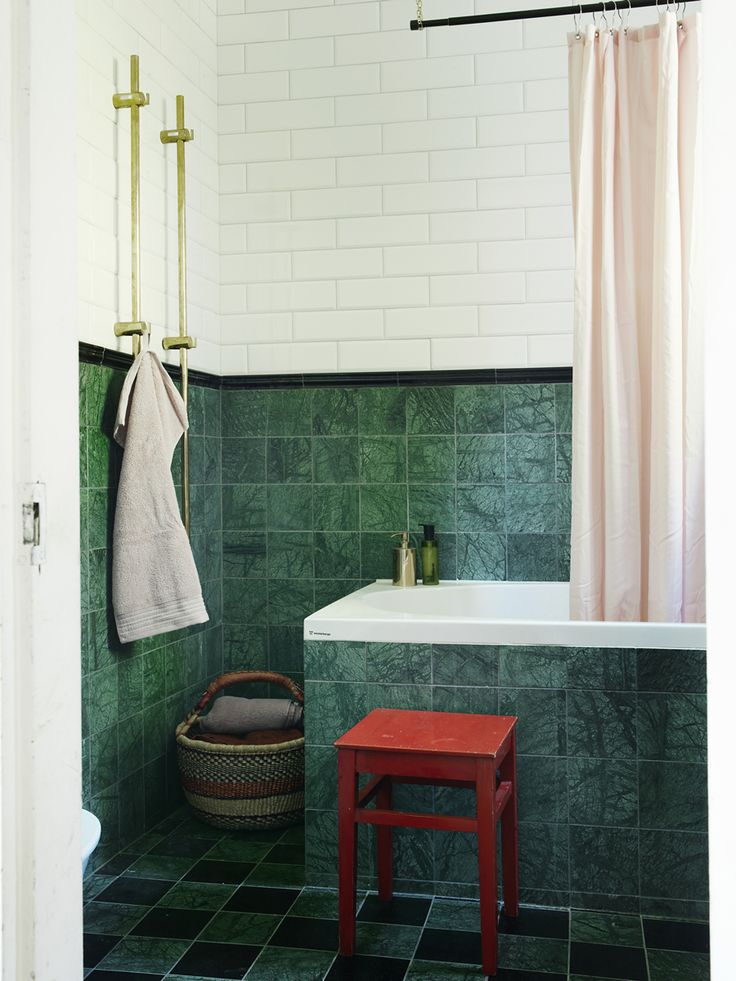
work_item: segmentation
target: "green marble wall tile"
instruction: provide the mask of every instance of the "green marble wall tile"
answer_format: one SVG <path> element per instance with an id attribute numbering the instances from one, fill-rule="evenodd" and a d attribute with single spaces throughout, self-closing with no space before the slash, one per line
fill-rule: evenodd
<path id="1" fill-rule="evenodd" d="M 269 390 L 265 393 L 266 397 L 268 419 L 267 424 L 267 433 L 272 436 L 287 436 L 291 437 L 311 435 L 312 405 L 312 391 L 308 389 L 286 390 Z"/>
<path id="2" fill-rule="evenodd" d="M 266 449 L 266 467 L 267 481 L 271 483 L 311 483 L 313 478 L 312 465 L 312 440 L 306 437 L 271 437 L 267 440 Z"/>
<path id="3" fill-rule="evenodd" d="M 228 437 L 254 437 L 265 436 L 267 432 L 267 419 L 266 392 L 259 390 L 233 390 L 225 389 L 222 393 L 222 432 Z"/>
<path id="4" fill-rule="evenodd" d="M 457 529 L 462 532 L 506 532 L 505 501 L 505 489 L 503 484 L 462 486 L 457 488 Z"/>
<path id="5" fill-rule="evenodd" d="M 637 715 L 638 747 L 640 759 L 702 763 L 706 762 L 707 742 L 706 695 L 673 693 L 666 694 L 640 693 L 638 697 Z"/>
<path id="6" fill-rule="evenodd" d="M 190 454 L 189 467 L 190 483 L 195 484 L 203 484 L 205 471 L 205 436 L 190 435 L 189 442 Z M 175 458 L 172 462 L 172 474 L 175 484 L 181 484 L 181 445 L 175 450 Z"/>
<path id="7" fill-rule="evenodd" d="M 567 756 L 567 738 L 566 734 L 567 706 L 566 692 L 562 691 L 538 689 L 507 689 L 499 689 L 499 710 L 501 714 L 519 716 L 519 722 L 517 728 L 517 748 L 519 753 L 546 756 Z"/>
<path id="8" fill-rule="evenodd" d="M 567 687 L 567 660 L 565 648 L 521 647 L 501 647 L 498 652 L 499 664 L 498 683 L 502 687 L 549 688 L 563 689 Z"/>
<path id="9" fill-rule="evenodd" d="M 360 535 L 356 532 L 336 532 L 317 532 L 314 537 L 314 557 L 315 575 L 320 578 L 328 578 L 343 579 L 358 578 L 360 574 Z"/>
<path id="10" fill-rule="evenodd" d="M 191 386 L 189 390 L 188 413 L 190 432 L 201 434 L 205 432 L 205 402 L 204 389 L 198 386 Z"/>
<path id="11" fill-rule="evenodd" d="M 405 436 L 361 436 L 360 441 L 360 482 L 372 484 L 405 483 L 407 475 L 407 442 Z"/>
<path id="12" fill-rule="evenodd" d="M 118 735 L 117 724 L 97 732 L 89 742 L 90 756 L 90 793 L 94 795 L 103 791 L 118 781 Z"/>
<path id="13" fill-rule="evenodd" d="M 530 433 L 555 432 L 555 386 L 543 384 L 524 384 L 504 387 L 505 405 L 505 427 L 507 433 Z"/>
<path id="14" fill-rule="evenodd" d="M 239 438 L 227 437 L 222 440 L 222 482 L 226 484 L 243 484 L 248 483 L 261 484 L 266 481 L 266 438 Z"/>
<path id="15" fill-rule="evenodd" d="M 121 780 L 140 770 L 143 765 L 144 711 L 140 711 L 126 718 L 123 724 L 117 726 L 119 758 L 119 776 Z M 149 706 L 147 710 L 158 711 L 161 703 L 154 703 L 153 709 Z"/>
<path id="16" fill-rule="evenodd" d="M 525 434 L 527 435 L 509 435 L 506 440 L 506 458 L 507 480 L 522 483 L 542 483 L 554 481 L 556 477 L 556 447 L 554 435 Z"/>
<path id="17" fill-rule="evenodd" d="M 397 545 L 397 541 L 387 534 L 388 533 L 361 533 L 361 578 L 370 581 L 377 579 L 391 579 L 393 574 L 392 569 L 392 551 Z"/>
<path id="18" fill-rule="evenodd" d="M 245 484 L 243 485 L 224 485 L 222 491 L 223 529 L 234 531 L 246 531 L 265 530 L 267 526 L 266 515 L 266 486 L 261 484 Z"/>
<path id="19" fill-rule="evenodd" d="M 79 478 L 80 488 L 84 489 L 88 487 L 88 449 L 89 433 L 87 427 L 81 426 L 79 432 L 80 449 L 79 452 Z"/>
<path id="20" fill-rule="evenodd" d="M 268 610 L 268 595 L 267 580 L 248 580 L 247 583 L 238 579 L 223 579 L 223 599 L 225 620 L 230 623 L 266 623 Z"/>
<path id="21" fill-rule="evenodd" d="M 568 820 L 568 781 L 567 766 L 568 762 L 565 758 L 518 755 L 517 761 L 519 819 L 523 821 L 566 824 Z"/>
<path id="22" fill-rule="evenodd" d="M 313 448 L 314 482 L 320 484 L 344 484 L 359 481 L 359 447 L 358 438 L 354 436 L 344 437 L 318 436 L 313 439 Z"/>
<path id="23" fill-rule="evenodd" d="M 315 609 L 321 609 L 328 605 L 361 588 L 362 582 L 358 579 L 345 579 L 341 580 L 329 579 L 315 579 Z"/>
<path id="24" fill-rule="evenodd" d="M 361 531 L 381 531 L 390 534 L 406 529 L 408 521 L 407 493 L 405 484 L 376 484 L 361 487 L 360 496 L 360 509 Z"/>
<path id="25" fill-rule="evenodd" d="M 706 764 L 670 762 L 640 761 L 638 768 L 639 790 L 639 821 L 641 828 L 701 832 L 706 832 L 708 815 L 707 768 Z"/>
<path id="26" fill-rule="evenodd" d="M 89 428 L 87 436 L 87 479 L 89 487 L 109 487 L 115 483 L 119 467 L 119 453 L 111 439 L 106 433 L 94 428 Z"/>
<path id="27" fill-rule="evenodd" d="M 334 806 L 337 795 L 337 750 L 331 746 L 309 746 L 305 752 L 305 804 L 307 808 L 329 810 Z"/>
<path id="28" fill-rule="evenodd" d="M 342 436 L 358 434 L 358 399 L 356 389 L 334 389 L 318 389 L 313 392 L 312 403 L 312 425 L 314 435 Z"/>
<path id="29" fill-rule="evenodd" d="M 299 625 L 271 625 L 268 629 L 268 647 L 269 669 L 290 675 L 303 672 L 303 626 Z"/>
<path id="30" fill-rule="evenodd" d="M 221 392 L 218 390 L 207 388 L 202 389 L 205 409 L 205 427 L 204 431 L 207 436 L 220 437 L 222 433 L 222 411 Z"/>
<path id="31" fill-rule="evenodd" d="M 307 579 L 312 580 L 314 576 L 315 553 L 313 536 L 313 532 L 268 532 L 268 574 L 270 578 L 279 579 Z"/>
<path id="32" fill-rule="evenodd" d="M 453 482 L 448 484 L 410 484 L 408 489 L 409 507 L 409 525 L 411 529 L 418 529 L 421 524 L 434 524 L 437 530 L 441 532 L 454 532 L 456 528 L 456 488 Z"/>
<path id="33" fill-rule="evenodd" d="M 635 827 L 638 823 L 639 813 L 639 800 L 636 768 L 632 760 L 590 759 L 572 759 L 568 759 L 568 779 L 570 814 L 576 823 L 601 826 Z"/>
<path id="34" fill-rule="evenodd" d="M 498 714 L 498 689 L 487 686 L 454 686 L 433 685 L 431 692 L 431 707 L 433 711 L 451 712 L 477 714 Z"/>
<path id="35" fill-rule="evenodd" d="M 626 670 L 630 652 L 612 648 L 567 648 L 568 687 L 575 689 L 627 690 L 634 687 L 635 678 L 629 676 Z"/>
<path id="36" fill-rule="evenodd" d="M 519 876 L 525 890 L 567 890 L 571 865 L 568 826 L 560 824 L 519 821 Z"/>
<path id="37" fill-rule="evenodd" d="M 498 683 L 499 666 L 498 668 L 499 648 L 485 645 L 434 645 L 432 649 L 432 680 L 435 685 L 474 685 L 495 687 Z"/>
<path id="38" fill-rule="evenodd" d="M 501 580 L 506 579 L 506 541 L 504 536 L 492 533 L 459 533 L 457 537 L 457 578 L 464 579 Z"/>
<path id="39" fill-rule="evenodd" d="M 314 581 L 310 579 L 305 580 L 283 579 L 271 579 L 268 583 L 268 624 L 292 624 L 301 622 L 314 611 Z"/>
<path id="40" fill-rule="evenodd" d="M 251 670 L 266 670 L 268 666 L 268 638 L 267 627 L 263 624 L 241 624 L 227 622 L 224 627 L 223 642 L 224 669 L 228 671 Z"/>
<path id="41" fill-rule="evenodd" d="M 410 434 L 453 434 L 455 430 L 455 389 L 448 386 L 435 388 L 429 387 L 420 387 L 409 389 L 407 393 L 407 429 Z"/>
<path id="42" fill-rule="evenodd" d="M 338 676 L 347 682 L 366 682 L 366 643 L 319 641 L 307 641 L 304 646 L 306 680 L 331 681 Z M 315 689 L 315 693 L 320 693 L 323 689 Z"/>
<path id="43" fill-rule="evenodd" d="M 87 688 L 89 695 L 89 733 L 93 736 L 117 722 L 118 714 L 118 668 L 116 664 L 88 675 Z"/>
<path id="44" fill-rule="evenodd" d="M 371 682 L 430 685 L 432 678 L 432 650 L 428 645 L 406 644 L 408 645 L 394 644 L 369 643 L 367 647 L 366 662 L 366 680 Z"/>
<path id="45" fill-rule="evenodd" d="M 456 413 L 456 429 L 458 433 L 480 434 L 487 433 L 504 433 L 504 401 L 503 388 L 499 386 L 460 386 L 455 389 Z"/>
<path id="46" fill-rule="evenodd" d="M 559 545 L 557 536 L 548 534 L 509 534 L 507 540 L 508 571 L 507 575 L 508 581 L 556 581 L 560 580 L 559 567 Z"/>
<path id="47" fill-rule="evenodd" d="M 637 757 L 636 695 L 627 693 L 593 692 L 570 691 L 568 695 L 568 751 L 571 756 L 626 759 Z"/>
<path id="48" fill-rule="evenodd" d="M 708 851 L 706 835 L 667 830 L 642 830 L 640 834 L 641 895 L 667 899 L 704 900 L 708 899 Z"/>
<path id="49" fill-rule="evenodd" d="M 501 482 L 505 480 L 505 439 L 499 435 L 458 435 L 456 441 L 456 467 L 458 483 L 464 484 Z"/>
<path id="50" fill-rule="evenodd" d="M 577 891 L 636 896 L 639 892 L 639 838 L 636 829 L 616 828 L 596 828 L 570 825 L 570 887 Z"/>
<path id="51" fill-rule="evenodd" d="M 330 486 L 315 486 L 314 493 L 314 529 L 319 530 L 329 531 L 342 530 L 356 530 L 360 528 L 359 517 L 359 486 L 346 484 Z"/>
<path id="52" fill-rule="evenodd" d="M 555 423 L 557 431 L 563 433 L 572 433 L 572 384 L 559 384 L 554 386 L 555 394 Z"/>
<path id="53" fill-rule="evenodd" d="M 429 686 L 414 684 L 393 684 L 371 683 L 367 685 L 367 693 L 368 711 L 374 708 L 405 709 L 431 711 L 431 691 Z"/>
<path id="54" fill-rule="evenodd" d="M 320 706 L 319 712 L 305 712 L 305 732 L 310 745 L 332 745 L 336 739 L 359 721 L 368 712 L 368 693 L 367 686 L 323 681 L 306 681 L 305 686 L 305 705 Z"/>
<path id="55" fill-rule="evenodd" d="M 223 534 L 222 547 L 222 573 L 224 577 L 246 579 L 267 577 L 268 535 L 264 532 L 239 532 L 227 531 Z"/>
<path id="56" fill-rule="evenodd" d="M 397 388 L 362 388 L 358 390 L 358 405 L 359 433 L 369 435 L 402 435 L 406 433 L 406 402 L 407 394 L 405 390 Z"/>
<path id="57" fill-rule="evenodd" d="M 706 689 L 706 651 L 696 651 L 638 650 L 637 654 L 636 677 L 638 690 L 644 692 L 685 692 L 704 693 Z"/>
<path id="58" fill-rule="evenodd" d="M 557 481 L 567 483 L 571 482 L 572 456 L 572 438 L 570 434 L 562 434 L 558 433 L 556 439 L 556 461 L 555 472 Z"/>
<path id="59" fill-rule="evenodd" d="M 454 482 L 456 475 L 456 451 L 455 436 L 409 436 L 408 441 L 408 478 L 411 483 L 440 484 Z"/>
<path id="60" fill-rule="evenodd" d="M 313 525 L 313 490 L 311 486 L 289 485 L 269 485 L 267 495 L 267 526 L 269 530 L 311 530 Z"/>
<path id="61" fill-rule="evenodd" d="M 143 703 L 143 665 L 141 657 L 129 657 L 118 662 L 118 718 L 123 719 L 139 710 Z"/>
<path id="62" fill-rule="evenodd" d="M 509 534 L 538 534 L 555 532 L 557 528 L 557 508 L 558 494 L 557 485 L 550 483 L 529 484 L 521 483 L 514 484 L 506 483 L 506 505 L 507 527 Z"/>

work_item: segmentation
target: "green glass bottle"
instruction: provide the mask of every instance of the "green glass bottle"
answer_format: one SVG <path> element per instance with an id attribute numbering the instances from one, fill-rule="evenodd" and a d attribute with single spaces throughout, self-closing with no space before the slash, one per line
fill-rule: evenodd
<path id="1" fill-rule="evenodd" d="M 424 539 L 421 544 L 422 579 L 424 585 L 436 585 L 440 583 L 439 570 L 438 543 L 435 537 L 435 529 L 433 524 L 424 524 L 422 526 L 424 530 Z"/>

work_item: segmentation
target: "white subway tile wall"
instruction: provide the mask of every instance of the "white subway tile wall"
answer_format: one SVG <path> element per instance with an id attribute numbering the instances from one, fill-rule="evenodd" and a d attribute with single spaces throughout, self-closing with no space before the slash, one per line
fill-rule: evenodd
<path id="1" fill-rule="evenodd" d="M 220 139 L 222 372 L 255 372 L 353 371 L 568 365 L 572 359 L 572 225 L 567 136 L 567 32 L 571 25 L 562 20 L 527 25 L 520 22 L 412 33 L 407 28 L 415 6 L 406 0 L 220 0 L 218 40 Z M 471 0 L 453 0 L 451 14 L 472 13 L 488 6 Z M 427 1 L 425 17 L 444 13 Z"/>
<path id="2" fill-rule="evenodd" d="M 288 76 L 283 77 L 284 90 L 269 96 L 280 79 L 270 71 L 261 87 L 249 74 L 246 88 L 232 91 L 218 119 L 218 16 L 216 0 L 77 0 L 77 91 L 78 311 L 80 340 L 129 353 L 131 339 L 114 339 L 113 324 L 131 318 L 130 273 L 130 111 L 113 109 L 112 93 L 129 91 L 129 55 L 140 55 L 141 88 L 151 95 L 150 105 L 141 110 L 141 237 L 142 251 L 141 316 L 152 323 L 151 347 L 164 359 L 160 341 L 165 334 L 178 334 L 178 313 L 175 149 L 160 144 L 160 129 L 175 127 L 175 95 L 185 94 L 187 125 L 195 130 L 195 141 L 187 145 L 189 330 L 199 341 L 191 356 L 192 367 L 217 373 L 221 370 L 220 285 L 222 272 L 233 276 L 238 270 L 237 261 L 220 270 L 219 202 L 220 184 L 229 191 L 245 190 L 244 154 L 231 155 L 232 162 L 242 166 L 218 175 L 218 131 L 242 140 L 245 127 L 244 99 L 288 98 Z M 225 46 L 219 51 L 224 81 L 243 68 L 237 46 Z M 290 274 L 289 256 L 257 266 L 262 276 Z M 286 32 L 287 12 L 265 13 L 260 29 L 272 37 L 280 20 Z M 240 339 L 236 348 L 228 353 L 228 371 L 237 362 L 244 371 Z M 290 140 L 285 133 L 285 144 L 271 143 L 264 159 L 276 159 Z M 234 235 L 225 239 L 228 247 L 246 244 Z M 255 159 L 256 146 L 247 143 L 248 160 Z M 165 359 L 177 364 L 179 355 L 172 351 Z M 248 17 L 248 37 L 255 28 Z M 234 28 L 245 29 L 240 16 Z M 257 138 L 279 136 L 268 132 Z M 241 15 L 243 4 L 234 4 Z"/>
<path id="3" fill-rule="evenodd" d="M 173 126 L 174 96 L 186 95 L 188 123 L 197 137 L 187 148 L 190 332 L 200 339 L 191 365 L 223 374 L 495 367 L 571 364 L 573 250 L 567 134 L 567 21 L 561 19 L 409 33 L 414 4 L 400 0 L 78 0 L 80 339 L 129 351 L 130 340 L 114 341 L 112 324 L 129 316 L 129 113 L 112 109 L 111 94 L 128 88 L 128 54 L 141 55 L 141 82 L 152 102 L 142 113 L 142 315 L 153 322 L 153 348 L 160 351 L 160 337 L 177 331 L 176 175 L 173 150 L 159 143 L 159 129 Z M 485 10 L 480 0 L 453 0 L 452 14 Z M 425 2 L 425 16 L 441 15 L 436 3 Z M 535 5 L 554 6 L 557 0 L 535 0 Z"/>

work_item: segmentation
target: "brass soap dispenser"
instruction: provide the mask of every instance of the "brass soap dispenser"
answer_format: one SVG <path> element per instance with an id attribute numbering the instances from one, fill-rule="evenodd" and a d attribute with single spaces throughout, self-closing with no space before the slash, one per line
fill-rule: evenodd
<path id="1" fill-rule="evenodd" d="M 392 536 L 401 538 L 400 547 L 393 549 L 393 585 L 400 587 L 417 586 L 416 565 L 416 549 L 410 546 L 409 533 L 405 531 Z"/>

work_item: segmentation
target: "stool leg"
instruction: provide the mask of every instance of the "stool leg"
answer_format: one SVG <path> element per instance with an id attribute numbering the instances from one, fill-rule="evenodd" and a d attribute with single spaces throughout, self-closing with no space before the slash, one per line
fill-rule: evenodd
<path id="1" fill-rule="evenodd" d="M 496 789 L 495 764 L 493 760 L 479 760 L 477 764 L 476 779 L 478 858 L 479 862 L 481 939 L 482 941 L 482 967 L 485 975 L 495 975 L 497 967 L 497 877 L 495 801 Z"/>
<path id="2" fill-rule="evenodd" d="M 347 956 L 353 956 L 355 947 L 356 883 L 357 873 L 357 832 L 355 820 L 357 779 L 355 768 L 355 750 L 338 749 L 338 868 L 339 890 L 339 945 L 340 953 Z"/>
<path id="3" fill-rule="evenodd" d="M 500 767 L 501 780 L 512 782 L 512 794 L 506 805 L 502 817 L 502 851 L 504 912 L 507 916 L 518 917 L 519 909 L 518 844 L 517 776 L 516 771 L 516 734 L 513 730 L 509 750 Z"/>
<path id="4" fill-rule="evenodd" d="M 381 901 L 390 901 L 393 895 L 392 872 L 392 826 L 378 826 L 377 828 L 378 887 L 378 894 Z M 381 809 L 392 809 L 392 785 L 390 777 L 385 777 L 376 796 L 376 806 Z"/>

